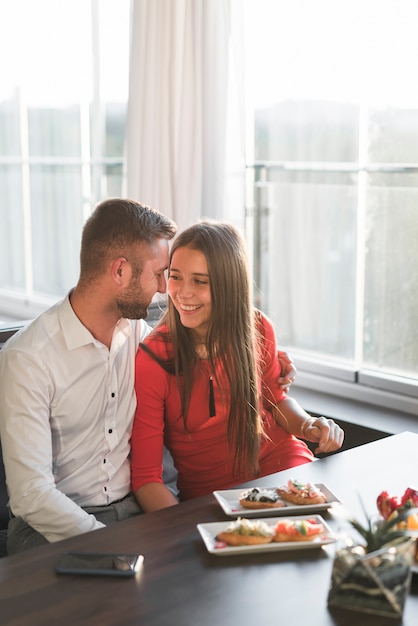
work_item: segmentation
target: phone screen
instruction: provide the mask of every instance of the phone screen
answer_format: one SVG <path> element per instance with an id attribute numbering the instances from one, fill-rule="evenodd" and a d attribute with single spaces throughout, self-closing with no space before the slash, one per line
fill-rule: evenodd
<path id="1" fill-rule="evenodd" d="M 143 561 L 143 556 L 136 554 L 91 553 L 75 552 L 64 554 L 57 565 L 55 571 L 60 574 L 108 575 L 128 577 L 133 576 L 139 571 Z"/>

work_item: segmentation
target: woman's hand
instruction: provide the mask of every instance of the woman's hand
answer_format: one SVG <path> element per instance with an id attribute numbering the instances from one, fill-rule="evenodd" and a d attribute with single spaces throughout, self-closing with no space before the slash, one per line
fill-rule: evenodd
<path id="1" fill-rule="evenodd" d="M 278 351 L 277 354 L 281 372 L 280 376 L 278 379 L 278 384 L 279 388 L 284 390 L 287 393 L 291 384 L 293 383 L 297 372 L 292 360 L 285 351 Z"/>
<path id="2" fill-rule="evenodd" d="M 333 452 L 337 450 L 342 446 L 344 439 L 344 432 L 338 424 L 334 422 L 334 420 L 322 416 L 315 418 L 313 417 L 307 420 L 302 424 L 301 433 L 304 439 L 311 442 L 318 442 L 318 447 L 314 450 L 315 454 L 319 454 Z"/>

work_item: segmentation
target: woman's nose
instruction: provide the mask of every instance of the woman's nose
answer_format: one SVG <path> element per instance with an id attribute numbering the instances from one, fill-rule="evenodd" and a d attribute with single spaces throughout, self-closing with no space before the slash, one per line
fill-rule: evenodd
<path id="1" fill-rule="evenodd" d="M 188 298 L 192 296 L 193 292 L 190 285 L 187 282 L 183 281 L 179 287 L 178 291 L 178 295 L 182 298 Z"/>

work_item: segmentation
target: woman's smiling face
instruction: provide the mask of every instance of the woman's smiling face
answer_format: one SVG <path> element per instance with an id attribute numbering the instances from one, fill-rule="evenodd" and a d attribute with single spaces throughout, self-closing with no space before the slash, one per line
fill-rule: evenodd
<path id="1" fill-rule="evenodd" d="M 175 307 L 179 314 L 182 325 L 193 330 L 199 340 L 205 341 L 212 312 L 210 281 L 206 257 L 201 251 L 185 246 L 177 249 L 173 254 L 169 271 L 168 284 L 168 293 Z"/>

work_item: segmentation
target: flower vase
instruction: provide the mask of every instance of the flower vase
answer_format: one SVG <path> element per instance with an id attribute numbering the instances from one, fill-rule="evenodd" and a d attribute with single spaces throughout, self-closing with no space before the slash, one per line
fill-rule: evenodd
<path id="1" fill-rule="evenodd" d="M 414 555 L 414 540 L 409 538 L 400 542 L 389 545 L 374 552 L 366 553 L 362 546 L 346 546 L 336 551 L 333 566 L 330 588 L 328 598 L 328 607 L 339 607 L 380 616 L 397 618 L 402 617 L 405 602 L 410 590 L 412 573 L 411 566 Z"/>

